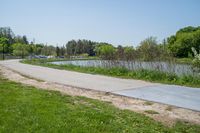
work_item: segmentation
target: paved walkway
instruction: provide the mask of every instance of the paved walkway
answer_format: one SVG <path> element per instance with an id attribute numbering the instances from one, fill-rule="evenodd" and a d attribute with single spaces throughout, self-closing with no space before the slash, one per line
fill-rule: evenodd
<path id="1" fill-rule="evenodd" d="M 2 65 L 26 75 L 47 81 L 68 85 L 95 90 L 109 92 L 116 94 L 152 101 L 167 104 L 199 111 L 200 111 L 200 88 L 195 88 L 178 86 L 174 85 L 167 85 L 147 82 L 139 80 L 123 79 L 116 78 L 98 75 L 88 74 L 63 70 L 54 69 L 50 68 L 31 65 L 23 64 L 16 60 L 9 60 L 7 61 L 0 61 L 0 65 Z"/>

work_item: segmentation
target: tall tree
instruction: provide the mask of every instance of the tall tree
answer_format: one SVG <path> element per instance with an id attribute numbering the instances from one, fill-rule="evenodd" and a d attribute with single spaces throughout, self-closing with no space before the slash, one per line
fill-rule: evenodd
<path id="1" fill-rule="evenodd" d="M 60 55 L 60 49 L 57 45 L 56 50 L 56 56 L 59 57 Z"/>
<path id="2" fill-rule="evenodd" d="M 21 58 L 23 58 L 29 54 L 28 51 L 28 45 L 19 43 L 15 43 L 14 45 L 13 43 L 13 54 L 16 56 L 21 56 Z"/>
<path id="3" fill-rule="evenodd" d="M 148 61 L 156 59 L 158 57 L 159 57 L 160 52 L 159 51 L 157 42 L 155 37 L 150 37 L 146 39 L 141 42 L 139 47 L 136 49 L 139 51 L 140 55 L 143 60 Z"/>
<path id="4" fill-rule="evenodd" d="M 13 39 L 15 35 L 14 34 L 10 27 L 0 27 L 0 38 L 3 37 L 8 39 L 8 42 L 6 43 L 10 44 L 14 43 L 14 40 Z"/>
<path id="5" fill-rule="evenodd" d="M 3 61 L 5 58 L 5 52 L 6 54 L 9 50 L 7 49 L 9 49 L 8 44 L 8 39 L 4 37 L 1 37 L 0 40 L 0 51 L 2 54 Z"/>
<path id="6" fill-rule="evenodd" d="M 101 45 L 96 49 L 99 56 L 103 59 L 108 60 L 112 60 L 116 59 L 116 48 L 111 45 Z"/>
<path id="7" fill-rule="evenodd" d="M 177 31 L 176 35 L 172 35 L 172 36 L 168 38 L 168 50 L 176 57 L 187 57 L 193 53 L 191 49 L 193 46 L 196 50 L 197 49 L 200 47 L 200 27 L 193 27 L 189 26 L 179 30 L 180 31 Z"/>

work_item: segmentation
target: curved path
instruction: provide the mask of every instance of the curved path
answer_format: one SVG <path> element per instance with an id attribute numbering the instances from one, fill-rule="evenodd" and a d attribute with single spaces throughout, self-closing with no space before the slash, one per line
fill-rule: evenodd
<path id="1" fill-rule="evenodd" d="M 136 98 L 167 104 L 194 110 L 200 111 L 200 88 L 196 88 L 186 87 L 174 85 L 167 85 L 155 83 L 146 82 L 146 81 L 127 79 L 123 79 L 104 76 L 98 75 L 88 74 L 82 73 L 63 70 L 54 69 L 45 67 L 31 65 L 25 64 L 20 63 L 19 60 L 9 60 L 5 61 L 0 61 L 0 65 L 2 65 L 6 67 L 21 73 L 25 75 L 40 79 L 45 81 L 54 82 L 67 85 L 83 88 L 113 93 L 116 94 Z"/>

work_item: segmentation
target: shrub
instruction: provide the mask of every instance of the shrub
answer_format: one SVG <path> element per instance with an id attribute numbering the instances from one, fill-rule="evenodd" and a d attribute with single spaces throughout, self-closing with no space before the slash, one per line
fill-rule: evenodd
<path id="1" fill-rule="evenodd" d="M 194 50 L 196 49 L 192 47 L 192 50 L 194 54 L 194 58 L 192 62 L 193 68 L 193 70 L 199 73 L 200 73 L 200 53 L 198 54 L 196 50 Z"/>

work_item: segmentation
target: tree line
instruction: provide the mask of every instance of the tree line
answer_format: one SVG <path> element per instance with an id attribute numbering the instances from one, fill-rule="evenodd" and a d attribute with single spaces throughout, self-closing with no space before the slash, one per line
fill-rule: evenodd
<path id="1" fill-rule="evenodd" d="M 64 46 L 60 47 L 56 47 L 52 45 L 39 44 L 35 44 L 32 40 L 30 43 L 25 35 L 22 36 L 18 35 L 16 36 L 13 32 L 10 27 L 1 27 L 0 30 L 0 53 L 4 53 L 6 55 L 20 56 L 22 58 L 29 55 L 44 55 L 48 56 L 49 55 L 60 56 L 64 56 L 65 52 L 65 48 Z"/>
<path id="2" fill-rule="evenodd" d="M 34 43 L 33 41 L 29 42 L 26 36 L 24 34 L 23 36 L 15 35 L 12 30 L 8 27 L 0 27 L 0 52 L 8 55 L 19 56 L 23 58 L 29 55 L 44 55 L 49 56 L 49 55 L 58 57 L 63 56 L 75 56 L 84 54 L 90 56 L 98 56 L 103 59 L 110 60 L 117 60 L 115 59 L 124 60 L 131 60 L 138 59 L 147 61 L 152 60 L 156 60 L 165 59 L 173 57 L 179 58 L 183 58 L 193 57 L 194 55 L 192 51 L 192 47 L 198 51 L 200 48 L 200 27 L 193 27 L 189 26 L 181 29 L 176 32 L 176 34 L 164 39 L 162 43 L 158 43 L 155 37 L 150 37 L 142 41 L 137 47 L 129 46 L 122 46 L 120 45 L 116 47 L 114 45 L 102 42 L 96 42 L 89 40 L 72 40 L 67 42 L 66 45 L 61 46 L 57 46 L 41 44 Z"/>

